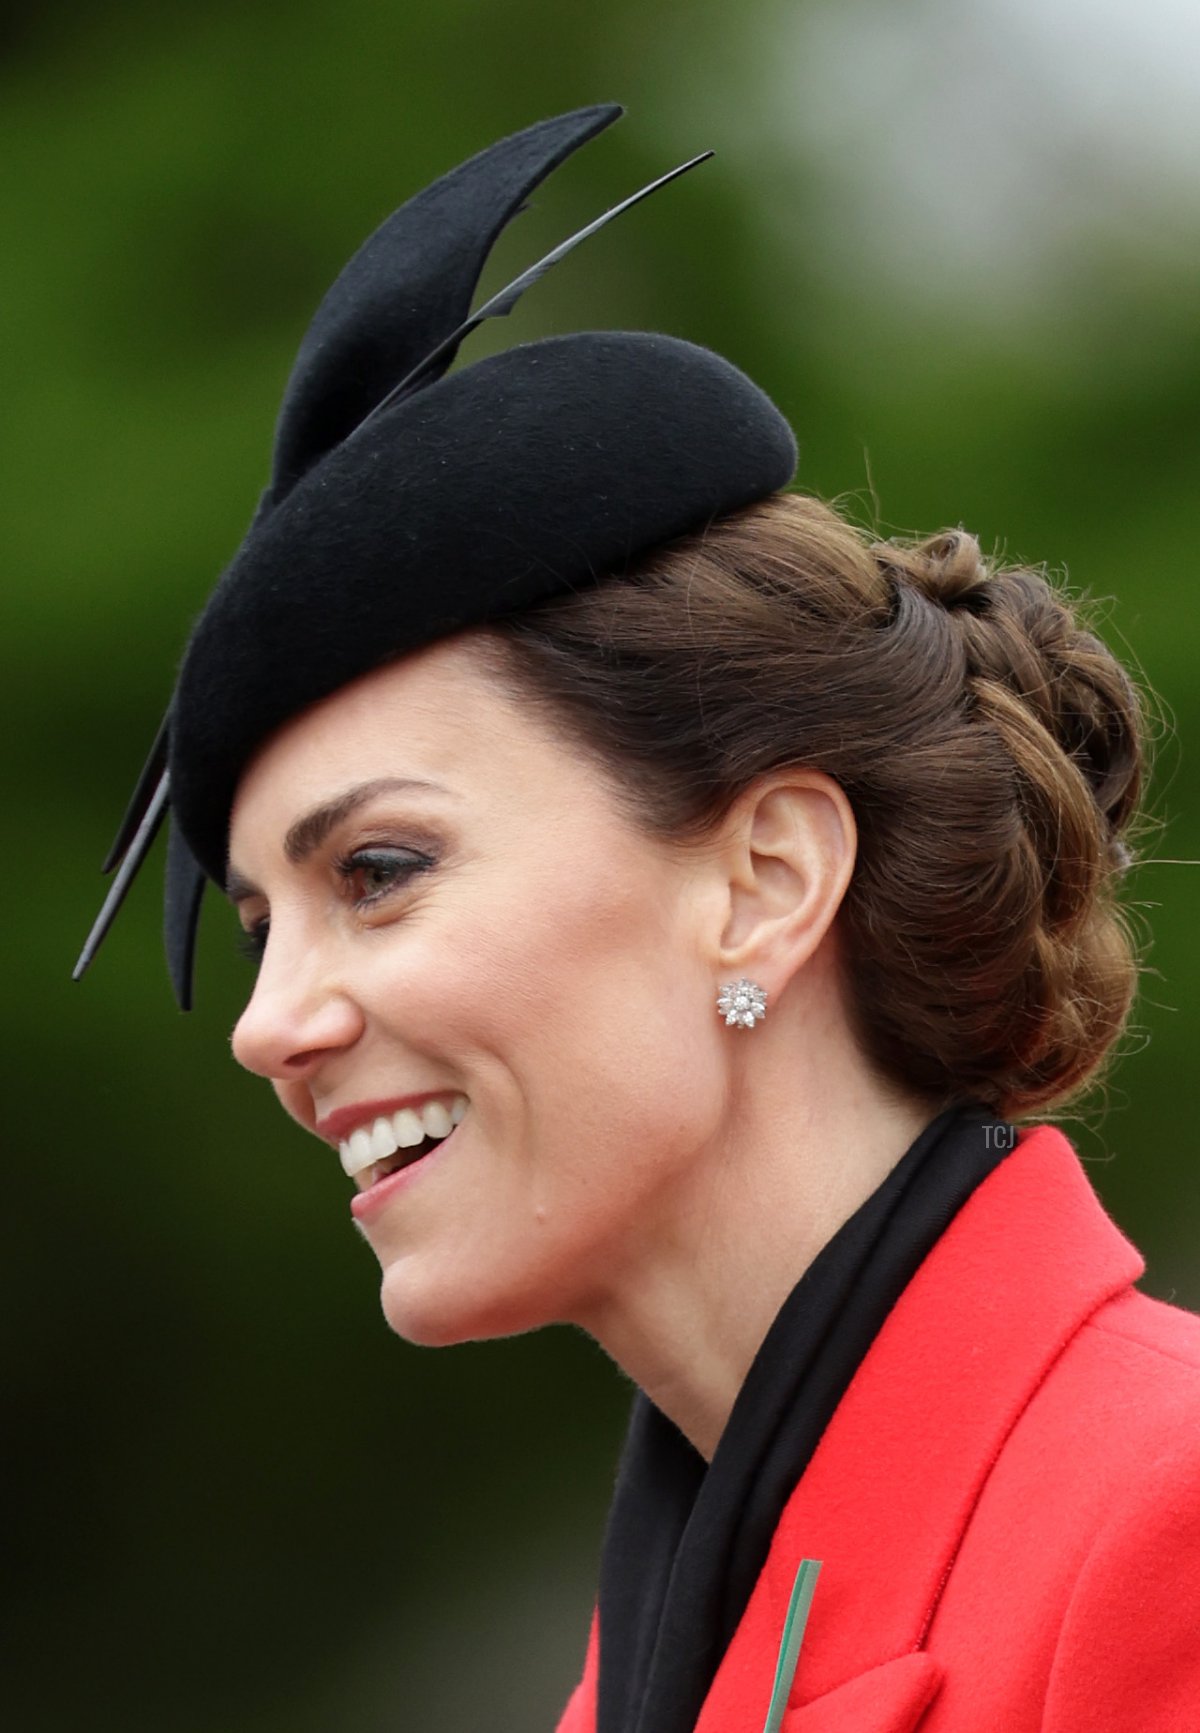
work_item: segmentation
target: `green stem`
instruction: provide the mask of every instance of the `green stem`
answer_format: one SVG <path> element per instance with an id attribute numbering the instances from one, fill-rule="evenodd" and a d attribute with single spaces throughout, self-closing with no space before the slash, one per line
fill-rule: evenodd
<path id="1" fill-rule="evenodd" d="M 779 1733 L 796 1669 L 800 1650 L 822 1561 L 803 1559 L 797 1571 L 784 1624 L 772 1694 L 763 1733 Z"/>

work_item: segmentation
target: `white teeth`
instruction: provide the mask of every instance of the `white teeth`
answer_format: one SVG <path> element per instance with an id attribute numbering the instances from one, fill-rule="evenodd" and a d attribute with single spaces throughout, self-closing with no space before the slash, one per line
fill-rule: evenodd
<path id="1" fill-rule="evenodd" d="M 462 1120 L 470 1103 L 465 1095 L 457 1094 L 449 1098 L 449 1108 L 444 1100 L 427 1102 L 419 1113 L 411 1108 L 400 1109 L 390 1116 L 378 1116 L 372 1123 L 358 1127 L 339 1146 L 340 1162 L 348 1176 L 354 1177 L 376 1163 L 387 1159 L 399 1149 L 411 1148 L 421 1143 L 426 1136 L 445 1138 Z"/>
<path id="2" fill-rule="evenodd" d="M 395 1113 L 392 1118 L 392 1125 L 398 1147 L 403 1148 L 411 1147 L 420 1143 L 425 1135 L 421 1120 L 415 1111 L 409 1108 L 404 1108 Z"/>
<path id="3" fill-rule="evenodd" d="M 443 1103 L 434 1101 L 425 1104 L 422 1113 L 424 1135 L 442 1138 L 449 1134 L 454 1125 L 449 1112 Z"/>
<path id="4" fill-rule="evenodd" d="M 379 1117 L 375 1122 L 371 1132 L 371 1151 L 373 1160 L 382 1160 L 395 1153 L 398 1146 L 390 1118 Z"/>

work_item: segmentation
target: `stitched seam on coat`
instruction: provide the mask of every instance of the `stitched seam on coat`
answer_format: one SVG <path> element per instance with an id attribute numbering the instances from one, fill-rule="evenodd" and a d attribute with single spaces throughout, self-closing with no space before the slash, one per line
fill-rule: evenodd
<path id="1" fill-rule="evenodd" d="M 1129 1333 L 1117 1327 L 1111 1322 L 1094 1318 L 1087 1320 L 1085 1326 L 1107 1334 L 1113 1338 L 1166 1359 L 1175 1364 L 1183 1366 L 1200 1375 L 1200 1363 L 1195 1359 L 1186 1357 L 1156 1343 L 1148 1342 L 1141 1337 Z"/>

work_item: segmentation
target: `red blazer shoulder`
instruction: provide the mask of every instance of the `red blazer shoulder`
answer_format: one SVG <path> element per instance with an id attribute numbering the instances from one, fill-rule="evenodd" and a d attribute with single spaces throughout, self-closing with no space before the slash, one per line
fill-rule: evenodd
<path id="1" fill-rule="evenodd" d="M 821 1559 L 822 1567 L 781 1733 L 1178 1733 L 1200 1733 L 1200 1319 L 1135 1291 L 1143 1260 L 1107 1217 L 1068 1141 L 1055 1127 L 1023 1131 L 1019 1146 L 974 1194 L 918 1270 L 860 1367 L 781 1518 L 766 1564 L 705 1704 L 695 1733 L 762 1733 L 791 1586 L 801 1558 Z M 599 1634 L 594 1620 L 584 1677 L 560 1725 L 560 1733 L 594 1733 Z"/>

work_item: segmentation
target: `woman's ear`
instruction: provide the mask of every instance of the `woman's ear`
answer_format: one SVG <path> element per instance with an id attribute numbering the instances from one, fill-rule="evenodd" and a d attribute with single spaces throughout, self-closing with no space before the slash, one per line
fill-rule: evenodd
<path id="1" fill-rule="evenodd" d="M 822 771 L 787 769 L 758 778 L 730 808 L 717 858 L 724 877 L 725 917 L 716 941 L 714 963 L 720 973 L 746 974 L 777 995 L 816 950 L 830 928 L 851 879 L 857 852 L 857 829 L 852 807 L 841 785 Z"/>

